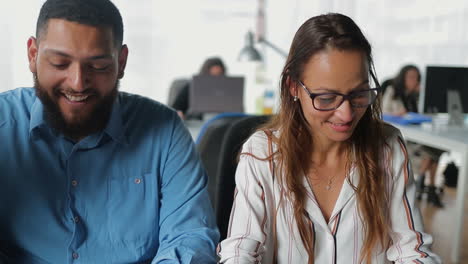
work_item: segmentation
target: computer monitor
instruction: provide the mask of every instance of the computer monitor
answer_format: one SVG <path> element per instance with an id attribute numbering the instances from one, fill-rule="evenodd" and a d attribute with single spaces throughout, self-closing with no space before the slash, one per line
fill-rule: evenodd
<path id="1" fill-rule="evenodd" d="M 462 67 L 428 66 L 426 69 L 426 73 L 423 110 L 424 113 L 448 113 L 453 112 L 468 113 L 468 68 Z"/>
<path id="2" fill-rule="evenodd" d="M 189 90 L 189 106 L 188 113 L 211 113 L 234 112 L 244 112 L 243 98 L 244 92 L 244 77 L 238 77 L 216 76 L 202 75 L 194 75 Z"/>

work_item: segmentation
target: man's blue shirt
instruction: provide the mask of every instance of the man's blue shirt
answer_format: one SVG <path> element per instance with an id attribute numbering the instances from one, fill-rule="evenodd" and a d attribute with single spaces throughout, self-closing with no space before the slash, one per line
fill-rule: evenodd
<path id="1" fill-rule="evenodd" d="M 21 88 L 0 94 L 0 251 L 15 263 L 215 263 L 215 247 L 219 237 L 206 187 L 207 179 L 190 135 L 175 112 L 159 103 L 146 98 L 121 92 L 114 104 L 109 122 L 103 131 L 89 136 L 76 143 L 71 141 L 50 127 L 45 120 L 43 106 L 32 88 Z"/>

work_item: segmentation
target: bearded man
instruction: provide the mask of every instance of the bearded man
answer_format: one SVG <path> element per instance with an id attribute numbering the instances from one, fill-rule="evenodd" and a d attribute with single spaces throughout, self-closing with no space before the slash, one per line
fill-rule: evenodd
<path id="1" fill-rule="evenodd" d="M 29 65 L 34 81 L 34 88 L 20 88 L 0 94 L 0 135 L 2 139 L 0 155 L 0 262 L 15 263 L 215 263 L 215 246 L 219 237 L 206 188 L 207 180 L 190 135 L 176 112 L 153 100 L 119 91 L 119 80 L 123 77 L 129 51 L 123 43 L 123 24 L 119 10 L 108 0 L 46 0 L 42 7 L 37 21 L 36 36 L 28 39 L 27 46 Z"/>

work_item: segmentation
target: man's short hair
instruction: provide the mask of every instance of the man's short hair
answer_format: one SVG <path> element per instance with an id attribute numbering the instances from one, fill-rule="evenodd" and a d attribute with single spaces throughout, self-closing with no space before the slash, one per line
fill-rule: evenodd
<path id="1" fill-rule="evenodd" d="M 40 11 L 36 26 L 36 37 L 39 41 L 41 34 L 46 33 L 48 22 L 51 19 L 61 19 L 86 25 L 95 26 L 104 26 L 109 27 L 113 30 L 114 41 L 117 47 L 121 47 L 123 40 L 123 24 L 121 14 L 115 5 L 109 0 L 47 0 L 43 5 Z"/>

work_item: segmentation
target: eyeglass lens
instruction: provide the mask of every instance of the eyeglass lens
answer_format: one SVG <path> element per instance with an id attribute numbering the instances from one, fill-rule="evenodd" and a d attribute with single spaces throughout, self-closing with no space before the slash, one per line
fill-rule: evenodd
<path id="1" fill-rule="evenodd" d="M 335 109 L 339 107 L 344 100 L 344 95 L 334 94 L 321 94 L 323 95 L 318 95 L 314 97 L 313 101 L 315 109 L 324 110 Z M 377 96 L 376 90 L 364 90 L 362 91 L 357 91 L 352 93 L 347 96 L 350 102 L 353 107 L 365 107 L 373 103 L 373 102 Z"/>

